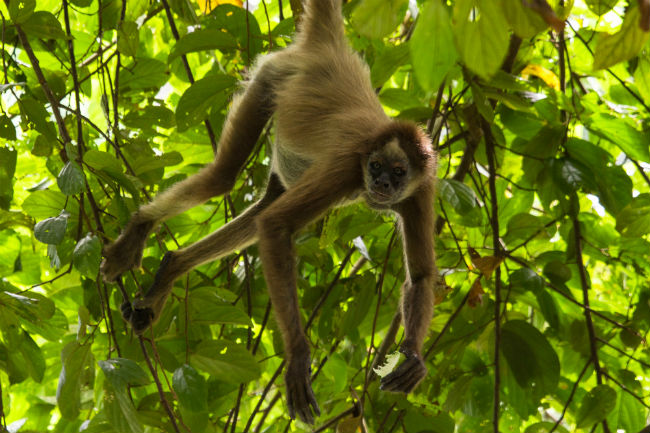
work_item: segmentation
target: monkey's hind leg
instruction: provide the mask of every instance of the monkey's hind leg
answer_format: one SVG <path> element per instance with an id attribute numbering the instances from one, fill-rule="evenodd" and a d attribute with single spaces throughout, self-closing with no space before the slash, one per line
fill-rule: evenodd
<path id="1" fill-rule="evenodd" d="M 105 248 L 101 271 L 106 281 L 114 281 L 122 273 L 140 265 L 145 242 L 150 231 L 159 223 L 206 201 L 212 197 L 229 192 L 235 184 L 237 175 L 244 166 L 273 110 L 273 82 L 280 73 L 269 65 L 262 64 L 243 92 L 235 97 L 232 107 L 228 114 L 218 146 L 218 152 L 213 162 L 204 167 L 201 171 L 174 185 L 160 194 L 151 202 L 141 207 L 132 217 L 125 229 L 113 243 Z"/>
<path id="2" fill-rule="evenodd" d="M 134 331 L 139 334 L 145 331 L 151 324 L 157 320 L 176 279 L 198 265 L 215 260 L 228 254 L 234 250 L 244 248 L 255 242 L 257 235 L 255 217 L 272 202 L 283 193 L 284 189 L 276 175 L 272 173 L 264 197 L 250 207 L 242 214 L 213 233 L 188 247 L 174 251 L 167 252 L 163 258 L 152 285 L 143 298 L 135 300 L 132 305 L 126 301 L 121 307 L 123 318 L 130 323 Z"/>

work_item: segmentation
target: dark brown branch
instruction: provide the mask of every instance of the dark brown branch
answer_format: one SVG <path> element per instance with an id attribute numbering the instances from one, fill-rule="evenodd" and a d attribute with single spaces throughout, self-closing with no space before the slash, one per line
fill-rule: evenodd
<path id="1" fill-rule="evenodd" d="M 49 103 L 56 121 L 60 136 L 63 141 L 63 144 L 68 144 L 71 140 L 62 116 L 58 109 L 58 102 L 45 78 L 38 59 L 35 54 L 30 44 L 26 35 L 22 29 L 21 25 L 14 23 L 15 28 L 21 43 L 30 60 L 36 76 Z M 8 0 L 5 0 L 5 3 L 8 7 Z"/>
<path id="2" fill-rule="evenodd" d="M 167 0 L 162 0 L 162 1 L 171 30 L 174 37 L 177 42 L 180 38 L 180 35 L 176 26 L 169 4 Z M 217 149 L 217 142 L 213 127 L 208 119 L 205 119 L 204 122 L 211 144 L 213 151 L 216 155 Z M 185 54 L 181 55 L 181 59 L 189 81 L 192 85 L 194 82 L 194 77 Z"/>
<path id="3" fill-rule="evenodd" d="M 155 382 L 158 392 L 161 403 L 165 409 L 168 415 L 175 432 L 180 433 L 180 430 L 176 422 L 176 419 L 170 404 L 165 396 L 164 390 L 161 383 L 157 373 L 152 363 L 144 343 L 145 339 L 141 336 L 138 336 L 139 343 L 147 365 Z"/>

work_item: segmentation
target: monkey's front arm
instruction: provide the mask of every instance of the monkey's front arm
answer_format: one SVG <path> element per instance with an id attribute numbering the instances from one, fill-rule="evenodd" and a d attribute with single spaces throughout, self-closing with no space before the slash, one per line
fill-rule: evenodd
<path id="1" fill-rule="evenodd" d="M 406 261 L 406 280 L 402 287 L 401 313 L 405 332 L 405 337 L 400 349 L 407 359 L 397 369 L 381 379 L 381 390 L 410 393 L 426 375 L 427 371 L 421 352 L 424 339 L 426 335 L 432 318 L 434 301 L 433 286 L 437 279 L 437 271 L 435 263 L 434 238 L 433 192 L 430 185 L 424 185 L 415 194 L 395 207 L 399 215 Z"/>

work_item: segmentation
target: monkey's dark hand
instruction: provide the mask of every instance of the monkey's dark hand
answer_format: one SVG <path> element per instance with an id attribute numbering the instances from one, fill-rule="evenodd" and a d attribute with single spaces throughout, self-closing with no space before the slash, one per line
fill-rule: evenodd
<path id="1" fill-rule="evenodd" d="M 173 255 L 170 251 L 164 255 L 152 285 L 143 298 L 134 300 L 132 304 L 128 302 L 124 302 L 121 306 L 121 312 L 124 320 L 130 323 L 132 328 L 136 334 L 140 335 L 157 320 L 162 310 L 168 295 L 172 289 L 174 279 L 170 275 L 170 270 L 173 266 Z"/>
<path id="2" fill-rule="evenodd" d="M 289 415 L 293 420 L 297 415 L 304 422 L 310 424 L 314 424 L 314 418 L 312 411 L 316 416 L 320 416 L 320 410 L 315 398 L 311 385 L 310 370 L 310 359 L 308 351 L 306 355 L 302 355 L 292 358 L 287 367 L 285 378 L 287 400 Z"/>
<path id="3" fill-rule="evenodd" d="M 136 301 L 133 306 L 128 302 L 123 303 L 120 308 L 123 319 L 130 324 L 133 330 L 137 335 L 141 335 L 153 322 L 155 317 L 153 309 L 149 307 L 138 307 Z"/>
<path id="4" fill-rule="evenodd" d="M 100 270 L 105 281 L 110 282 L 114 281 L 124 272 L 130 269 L 140 266 L 145 242 L 147 237 L 153 226 L 153 222 L 135 222 L 132 220 L 114 242 L 107 246 L 103 251 L 104 259 L 101 264 Z"/>
<path id="5" fill-rule="evenodd" d="M 402 348 L 400 350 L 406 357 L 405 361 L 392 372 L 380 380 L 380 389 L 385 391 L 394 392 L 403 392 L 408 393 L 412 391 L 422 379 L 426 376 L 428 371 L 420 355 L 413 351 Z"/>

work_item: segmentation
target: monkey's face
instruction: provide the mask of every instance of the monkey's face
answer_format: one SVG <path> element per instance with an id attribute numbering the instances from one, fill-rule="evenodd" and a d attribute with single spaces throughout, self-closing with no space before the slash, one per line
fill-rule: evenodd
<path id="1" fill-rule="evenodd" d="M 407 186 L 411 179 L 412 175 L 409 162 L 406 155 L 399 145 L 397 140 L 393 139 L 380 148 L 372 152 L 368 157 L 363 167 L 364 175 L 366 201 L 370 207 L 381 209 L 389 208 L 393 205 L 403 200 Z"/>

